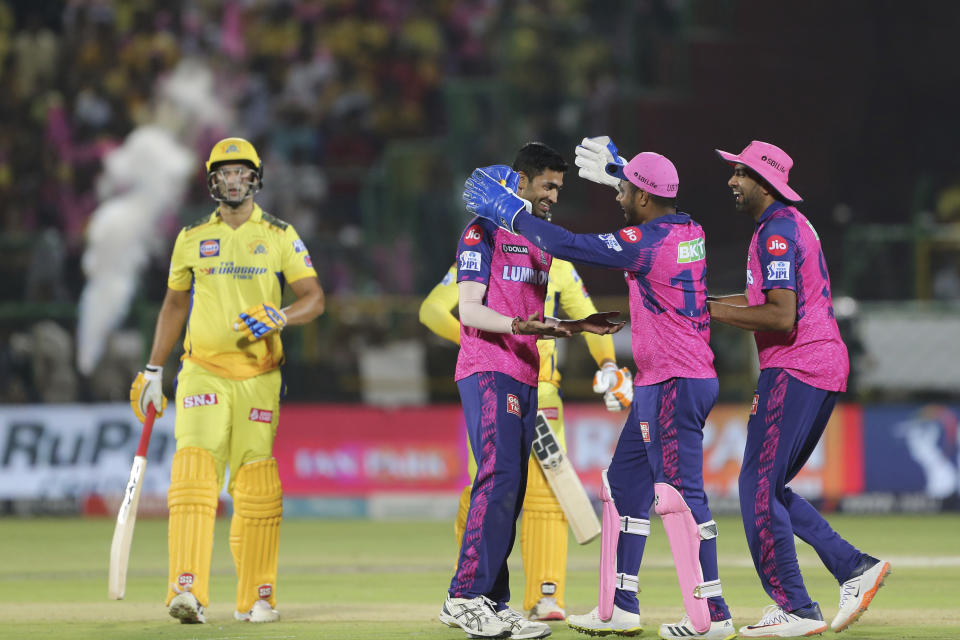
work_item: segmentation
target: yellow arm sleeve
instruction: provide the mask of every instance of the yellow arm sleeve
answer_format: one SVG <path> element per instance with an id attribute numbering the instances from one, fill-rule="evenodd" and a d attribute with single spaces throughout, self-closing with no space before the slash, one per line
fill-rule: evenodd
<path id="1" fill-rule="evenodd" d="M 437 335 L 457 344 L 460 344 L 460 325 L 459 321 L 452 311 L 458 304 L 458 288 L 456 280 L 457 268 L 454 264 L 440 283 L 435 286 L 421 304 L 419 311 L 419 321 Z"/>
<path id="2" fill-rule="evenodd" d="M 560 307 L 570 319 L 579 319 L 598 312 L 573 265 L 555 258 L 553 263 L 562 262 L 564 267 L 558 272 L 563 276 L 557 278 L 557 284 L 560 295 Z M 598 365 L 607 358 L 616 362 L 613 340 L 610 335 L 601 335 L 585 332 L 583 335 L 587 343 L 588 350 Z"/>

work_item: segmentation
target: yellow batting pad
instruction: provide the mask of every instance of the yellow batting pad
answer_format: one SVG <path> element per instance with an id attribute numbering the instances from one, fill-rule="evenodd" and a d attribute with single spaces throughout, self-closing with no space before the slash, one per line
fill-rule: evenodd
<path id="1" fill-rule="evenodd" d="M 564 609 L 564 592 L 568 539 L 568 525 L 567 520 L 538 463 L 532 458 L 529 463 L 527 487 L 524 499 L 521 529 L 521 549 L 526 583 L 523 606 L 525 610 L 531 610 L 540 598 L 547 596 L 556 598 L 559 606 Z"/>
<path id="2" fill-rule="evenodd" d="M 233 491 L 235 513 L 231 528 L 231 549 L 234 555 L 238 577 L 236 611 L 244 613 L 249 611 L 257 600 L 263 599 L 275 608 L 275 590 L 277 571 L 280 526 L 282 515 L 282 490 L 275 459 L 271 458 L 246 464 L 239 469 Z"/>
<path id="3" fill-rule="evenodd" d="M 166 601 L 167 605 L 178 592 L 190 590 L 204 607 L 209 606 L 209 581 L 214 529 L 219 489 L 215 461 L 209 452 L 201 448 L 189 447 L 177 451 L 173 457 L 170 486 L 168 492 L 169 519 L 168 530 L 169 568 L 169 587 Z"/>

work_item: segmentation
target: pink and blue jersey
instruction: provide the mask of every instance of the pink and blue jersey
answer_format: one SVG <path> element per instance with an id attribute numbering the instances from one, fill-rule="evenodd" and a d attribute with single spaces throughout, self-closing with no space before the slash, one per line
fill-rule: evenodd
<path id="1" fill-rule="evenodd" d="M 514 228 L 553 255 L 579 263 L 624 270 L 629 289 L 633 354 L 637 368 L 634 385 L 652 385 L 671 378 L 715 378 L 714 355 L 709 345 L 710 322 L 706 301 L 706 267 L 704 234 L 701 226 L 684 213 L 664 215 L 642 225 L 626 227 L 613 234 L 574 234 L 522 212 L 514 222 Z"/>
<path id="2" fill-rule="evenodd" d="M 755 336 L 761 369 L 782 368 L 802 382 L 826 391 L 845 391 L 849 368 L 848 353 L 840 335 L 834 315 L 828 271 L 818 235 L 810 222 L 795 207 L 776 202 L 761 215 L 752 238 L 747 260 L 746 291 L 748 303 L 752 306 L 766 303 L 765 291 L 782 288 L 796 292 L 796 325 L 791 332 L 756 331 Z"/>
<path id="3" fill-rule="evenodd" d="M 481 282 L 487 286 L 485 305 L 504 315 L 526 319 L 535 313 L 542 319 L 552 256 L 520 236 L 511 234 L 489 221 L 477 218 L 469 223 L 460 238 L 457 252 L 458 272 L 457 281 Z M 492 333 L 461 325 L 461 343 L 455 375 L 457 382 L 477 372 L 501 372 L 520 382 L 536 387 L 538 383 L 539 355 L 536 344 L 537 336 Z"/>

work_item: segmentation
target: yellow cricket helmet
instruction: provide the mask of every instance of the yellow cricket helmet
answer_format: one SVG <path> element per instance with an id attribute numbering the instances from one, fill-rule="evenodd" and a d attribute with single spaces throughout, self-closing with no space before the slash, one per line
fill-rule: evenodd
<path id="1" fill-rule="evenodd" d="M 262 163 L 256 150 L 250 142 L 242 138 L 236 137 L 230 137 L 219 141 L 212 148 L 205 167 L 209 173 L 217 164 L 226 163 L 246 162 L 259 172 L 262 171 Z"/>
<path id="2" fill-rule="evenodd" d="M 245 139 L 237 137 L 229 137 L 219 141 L 214 145 L 206 162 L 208 188 L 214 200 L 230 204 L 235 206 L 261 189 L 263 184 L 263 167 L 262 162 L 254 146 Z M 238 201 L 229 201 L 218 186 L 214 174 L 218 166 L 229 163 L 239 163 L 248 164 L 256 173 L 256 183 L 251 185 L 242 198 Z"/>

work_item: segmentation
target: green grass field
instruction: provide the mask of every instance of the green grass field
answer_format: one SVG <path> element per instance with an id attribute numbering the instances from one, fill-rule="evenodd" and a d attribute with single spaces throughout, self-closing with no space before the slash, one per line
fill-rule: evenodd
<path id="1" fill-rule="evenodd" d="M 466 635 L 439 623 L 436 618 L 453 570 L 455 547 L 450 522 L 291 520 L 283 522 L 277 604 L 284 619 L 272 625 L 250 625 L 232 620 L 235 579 L 227 543 L 228 520 L 218 520 L 213 563 L 212 602 L 205 625 L 181 625 L 167 616 L 163 603 L 166 585 L 166 522 L 144 519 L 137 523 L 125 600 L 107 600 L 107 565 L 113 522 L 109 520 L 51 519 L 1 519 L 0 530 L 4 560 L 0 568 L 0 638 L 115 639 L 231 639 L 393 638 L 460 639 Z M 867 552 L 890 559 L 894 570 L 863 618 L 840 637 L 847 638 L 960 638 L 960 515 L 912 516 L 831 516 L 837 530 Z M 768 602 L 750 561 L 738 518 L 722 518 L 720 523 L 719 551 L 724 592 L 738 626 L 755 622 Z M 655 519 L 641 574 L 641 614 L 646 628 L 642 637 L 656 637 L 659 623 L 677 621 L 683 614 L 665 535 Z M 567 612 L 582 613 L 595 606 L 599 541 L 580 548 L 571 539 L 567 593 Z M 800 559 L 810 593 L 819 603 L 828 622 L 836 612 L 840 589 L 810 548 L 800 543 Z M 523 588 L 518 544 L 511 562 L 515 608 L 520 608 Z M 553 623 L 553 638 L 587 638 L 558 623 Z"/>

